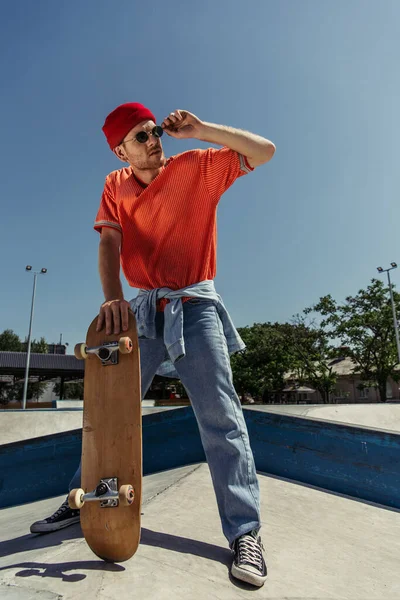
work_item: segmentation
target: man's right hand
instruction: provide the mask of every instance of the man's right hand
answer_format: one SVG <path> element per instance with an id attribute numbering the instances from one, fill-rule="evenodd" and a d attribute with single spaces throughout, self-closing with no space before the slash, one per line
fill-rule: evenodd
<path id="1" fill-rule="evenodd" d="M 130 308 L 130 303 L 123 299 L 116 299 L 114 300 L 106 301 L 101 306 L 97 323 L 96 331 L 98 332 L 102 330 L 105 324 L 107 336 L 114 332 L 115 335 L 119 334 L 122 327 L 122 331 L 128 331 L 128 311 Z"/>

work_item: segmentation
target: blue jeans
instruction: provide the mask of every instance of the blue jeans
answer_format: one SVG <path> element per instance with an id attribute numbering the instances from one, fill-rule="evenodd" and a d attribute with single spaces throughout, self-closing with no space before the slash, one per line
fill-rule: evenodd
<path id="1" fill-rule="evenodd" d="M 197 299 L 193 298 L 183 304 L 184 322 L 185 356 L 174 365 L 189 396 L 197 421 L 203 446 L 211 474 L 224 534 L 230 544 L 239 536 L 261 526 L 260 515 L 259 489 L 253 455 L 250 447 L 248 433 L 239 399 L 234 388 L 228 350 L 220 319 L 213 300 Z M 160 364 L 168 358 L 162 335 L 165 316 L 160 311 L 156 317 L 157 340 L 140 339 L 142 395 L 145 395 Z M 80 487 L 80 466 L 70 483 L 69 490 Z"/>

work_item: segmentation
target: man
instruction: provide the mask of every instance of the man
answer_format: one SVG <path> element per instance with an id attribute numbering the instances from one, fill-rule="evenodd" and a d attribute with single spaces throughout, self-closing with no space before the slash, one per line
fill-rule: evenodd
<path id="1" fill-rule="evenodd" d="M 240 402 L 233 385 L 229 354 L 244 349 L 243 344 L 213 283 L 216 273 L 216 210 L 221 196 L 238 178 L 270 160 L 276 150 L 272 142 L 247 132 L 204 122 L 187 111 L 175 110 L 158 127 L 151 111 L 137 102 L 118 106 L 106 119 L 103 130 L 111 149 L 118 158 L 129 165 L 108 175 L 94 227 L 101 235 L 99 249 L 99 270 L 105 298 L 100 310 L 97 329 L 116 334 L 127 329 L 129 307 L 135 312 L 140 340 L 142 392 L 145 396 L 156 372 L 170 360 L 187 391 L 197 420 L 215 491 L 223 531 L 234 554 L 231 575 L 256 586 L 262 586 L 267 575 L 259 530 L 261 526 L 258 480 Z M 177 139 L 192 138 L 219 145 L 220 149 L 193 150 L 165 159 L 160 138 L 164 132 Z M 53 531 L 79 521 L 79 511 L 72 511 L 65 502 L 51 517 L 32 525 L 31 532 Z M 130 304 L 124 299 L 120 278 L 120 265 L 129 284 L 139 290 L 139 294 Z M 80 468 L 70 484 L 70 489 L 80 487 Z"/>

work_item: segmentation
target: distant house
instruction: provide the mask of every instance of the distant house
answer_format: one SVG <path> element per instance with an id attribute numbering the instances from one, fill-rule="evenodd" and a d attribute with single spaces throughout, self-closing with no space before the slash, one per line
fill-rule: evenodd
<path id="1" fill-rule="evenodd" d="M 373 387 L 366 387 L 367 383 L 363 381 L 360 375 L 354 373 L 355 363 L 349 358 L 333 359 L 329 365 L 337 376 L 337 383 L 335 391 L 330 398 L 330 402 L 337 404 L 356 403 L 373 403 L 380 402 L 379 391 Z M 323 399 L 320 393 L 307 384 L 300 386 L 297 381 L 293 373 L 288 373 L 285 378 L 286 386 L 283 391 L 286 403 L 311 403 L 316 404 L 323 403 Z M 400 400 L 400 395 L 399 388 L 400 384 L 390 378 L 387 382 L 387 400 Z"/>

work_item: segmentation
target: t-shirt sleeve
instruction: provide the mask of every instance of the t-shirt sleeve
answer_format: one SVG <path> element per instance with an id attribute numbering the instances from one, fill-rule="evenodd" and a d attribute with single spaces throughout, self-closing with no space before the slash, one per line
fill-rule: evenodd
<path id="1" fill-rule="evenodd" d="M 249 164 L 246 158 L 237 152 L 226 147 L 219 148 L 221 149 L 210 148 L 201 152 L 200 160 L 202 173 L 208 190 L 212 197 L 218 201 L 222 195 L 234 182 L 238 178 L 254 170 Z"/>
<path id="2" fill-rule="evenodd" d="M 94 229 L 100 233 L 103 227 L 109 227 L 114 228 L 121 232 L 122 230 L 119 220 L 117 206 L 113 191 L 113 187 L 108 176 L 106 179 L 99 209 L 94 224 Z"/>

